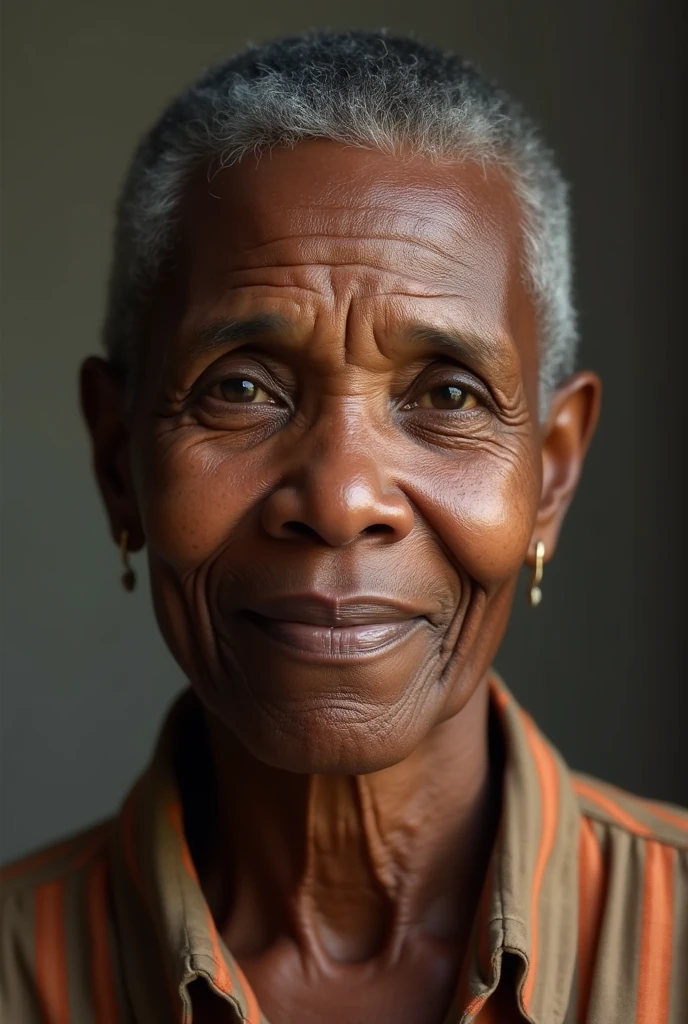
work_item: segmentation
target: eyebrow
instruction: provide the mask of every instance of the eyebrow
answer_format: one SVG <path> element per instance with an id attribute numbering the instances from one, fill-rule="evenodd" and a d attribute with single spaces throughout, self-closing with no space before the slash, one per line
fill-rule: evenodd
<path id="1" fill-rule="evenodd" d="M 406 326 L 401 332 L 401 339 L 411 344 L 420 344 L 442 350 L 459 363 L 480 372 L 493 373 L 499 369 L 504 369 L 505 346 L 501 338 L 495 341 L 489 340 L 475 332 L 440 329 L 427 324 L 416 323 Z M 274 313 L 262 313 L 249 318 L 220 317 L 204 325 L 191 341 L 186 351 L 194 355 L 210 351 L 217 347 L 268 334 L 293 332 L 293 324 L 284 316 Z"/>
<path id="2" fill-rule="evenodd" d="M 423 324 L 413 324 L 405 328 L 402 333 L 402 338 L 410 343 L 421 343 L 442 350 L 458 362 L 479 372 L 492 373 L 501 369 L 506 371 L 505 361 L 508 360 L 508 349 L 502 338 L 490 340 L 472 331 L 456 331 L 439 329 Z"/>
<path id="3" fill-rule="evenodd" d="M 268 333 L 283 331 L 291 327 L 289 320 L 278 314 L 260 314 L 247 319 L 225 318 L 214 320 L 204 326 L 199 333 L 199 339 L 210 347 L 216 345 L 225 344 Z"/>

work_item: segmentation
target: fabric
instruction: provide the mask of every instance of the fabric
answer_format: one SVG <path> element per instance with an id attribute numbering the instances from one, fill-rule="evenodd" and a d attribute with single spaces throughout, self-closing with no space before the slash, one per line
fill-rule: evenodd
<path id="1" fill-rule="evenodd" d="M 510 1024 L 524 1020 L 536 1024 L 684 1024 L 688 1019 L 688 812 L 632 796 L 604 783 L 571 772 L 501 682 L 493 678 L 490 693 L 506 748 L 500 825 L 455 998 L 444 1024 Z M 0 1021 L 9 1024 L 190 1024 L 200 985 L 203 1005 L 214 1002 L 213 1019 L 231 1024 L 268 1024 L 239 966 L 222 943 L 198 882 L 184 835 L 183 816 L 173 763 L 183 752 L 188 709 L 196 699 L 189 691 L 179 700 L 168 717 L 150 765 L 132 789 L 117 817 L 9 866 L 3 873 L 0 963 Z"/>

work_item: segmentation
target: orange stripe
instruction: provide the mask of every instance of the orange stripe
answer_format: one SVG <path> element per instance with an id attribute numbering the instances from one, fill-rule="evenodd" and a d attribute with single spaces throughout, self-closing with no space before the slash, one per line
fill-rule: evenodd
<path id="1" fill-rule="evenodd" d="M 588 798 L 609 814 L 618 823 L 639 835 L 648 836 L 652 834 L 651 829 L 628 812 L 608 796 L 590 784 L 578 779 L 573 779 L 574 790 L 580 795 Z"/>
<path id="2" fill-rule="evenodd" d="M 542 819 L 541 836 L 535 866 L 532 885 L 530 914 L 531 930 L 531 953 L 528 971 L 522 990 L 523 1006 L 529 1011 L 535 984 L 538 964 L 539 942 L 538 912 L 541 889 L 546 866 L 554 844 L 558 820 L 558 776 L 556 764 L 550 751 L 539 735 L 533 721 L 525 711 L 520 710 L 530 751 L 534 761 L 539 781 Z"/>
<path id="3" fill-rule="evenodd" d="M 103 859 L 99 859 L 93 865 L 89 872 L 87 883 L 87 904 L 92 964 L 92 979 L 96 1024 L 118 1024 L 119 1019 L 113 974 L 108 929 L 108 889 L 107 862 Z"/>
<path id="4" fill-rule="evenodd" d="M 640 800 L 651 814 L 664 820 L 674 825 L 684 831 L 688 831 L 688 814 L 680 814 L 663 807 L 650 800 L 635 797 Z M 609 783 L 606 784 L 622 795 L 628 795 L 621 788 Z"/>
<path id="5" fill-rule="evenodd" d="M 659 806 L 647 801 L 646 805 L 651 813 L 655 815 L 685 831 L 688 831 L 688 817 L 682 816 L 663 807 Z"/>
<path id="6" fill-rule="evenodd" d="M 212 954 L 215 966 L 215 972 L 212 982 L 219 990 L 225 994 L 229 994 L 233 991 L 233 986 L 230 974 L 222 951 L 220 945 L 218 931 L 209 906 L 206 903 L 207 923 L 212 949 Z"/>
<path id="7" fill-rule="evenodd" d="M 673 883 L 676 852 L 672 847 L 651 840 L 646 843 L 646 854 L 643 889 L 641 945 L 639 961 L 636 1024 L 664 1024 L 668 1020 L 672 953 L 673 913 Z"/>
<path id="8" fill-rule="evenodd" d="M 64 911 L 64 883 L 60 880 L 40 885 L 35 892 L 35 945 L 36 983 L 44 1024 L 69 1024 L 70 1017 L 68 992 Z"/>
<path id="9" fill-rule="evenodd" d="M 482 1010 L 487 1000 L 487 995 L 481 995 L 473 998 L 470 1003 L 466 1006 L 465 1013 L 468 1017 L 474 1016 L 480 1011 Z"/>
<path id="10" fill-rule="evenodd" d="M 588 1018 L 588 1010 L 593 971 L 596 956 L 606 880 L 602 855 L 599 843 L 590 822 L 582 817 L 579 839 L 579 923 L 578 946 L 578 1024 L 585 1024 Z"/>

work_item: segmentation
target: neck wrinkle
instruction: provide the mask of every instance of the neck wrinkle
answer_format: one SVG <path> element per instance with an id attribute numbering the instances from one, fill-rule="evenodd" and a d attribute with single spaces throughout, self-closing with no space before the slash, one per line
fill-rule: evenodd
<path id="1" fill-rule="evenodd" d="M 431 941 L 466 943 L 494 838 L 498 813 L 499 780 L 491 778 L 487 726 L 488 711 L 487 688 L 483 682 L 462 712 L 438 726 L 406 761 L 367 776 L 299 776 L 258 763 L 218 722 L 209 721 L 219 812 L 225 827 L 219 827 L 210 870 L 201 881 L 205 891 L 214 895 L 210 906 L 227 946 L 237 957 L 258 955 L 283 941 L 296 946 L 305 969 L 327 972 L 336 965 L 373 960 L 396 963 L 406 943 L 422 933 Z M 221 900 L 219 891 L 232 895 Z"/>

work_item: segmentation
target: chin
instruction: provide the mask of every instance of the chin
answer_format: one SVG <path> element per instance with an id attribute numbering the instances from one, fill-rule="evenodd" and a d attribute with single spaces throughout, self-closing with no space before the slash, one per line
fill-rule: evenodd
<path id="1" fill-rule="evenodd" d="M 429 706 L 419 709 L 417 701 L 406 701 L 396 706 L 382 705 L 376 706 L 337 694 L 302 703 L 297 707 L 238 707 L 219 709 L 216 703 L 211 710 L 256 759 L 277 769 L 303 774 L 363 775 L 389 768 L 407 758 L 430 731 L 440 715 L 439 710 Z"/>
<path id="2" fill-rule="evenodd" d="M 353 724 L 349 721 L 337 721 L 338 716 L 324 713 L 307 716 L 306 722 L 300 722 L 291 735 L 282 732 L 272 741 L 270 736 L 258 737 L 256 744 L 247 744 L 244 736 L 242 740 L 256 758 L 278 769 L 303 774 L 366 775 L 388 768 L 402 761 L 411 754 L 423 737 L 409 737 L 407 733 L 399 735 L 394 725 L 381 738 L 379 722 Z"/>
<path id="3" fill-rule="evenodd" d="M 255 758 L 271 766 L 291 772 L 314 774 L 366 774 L 392 766 L 407 758 L 443 716 L 447 693 L 440 681 L 442 667 L 440 653 L 424 629 L 416 629 L 404 642 L 365 656 L 326 661 L 305 658 L 267 643 L 251 646 L 251 661 L 242 659 L 243 650 L 237 643 L 227 647 L 212 681 L 196 687 L 203 702 Z"/>

